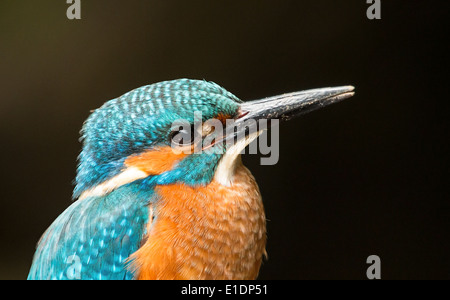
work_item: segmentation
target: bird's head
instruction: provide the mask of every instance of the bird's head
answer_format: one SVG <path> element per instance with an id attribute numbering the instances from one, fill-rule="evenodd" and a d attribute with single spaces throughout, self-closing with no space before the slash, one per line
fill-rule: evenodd
<path id="1" fill-rule="evenodd" d="M 238 160 L 239 154 L 245 147 L 261 133 L 260 128 L 251 127 L 264 119 L 288 119 L 338 101 L 353 95 L 353 87 L 326 88 L 282 95 L 255 101 L 243 102 L 226 90 L 214 83 L 202 81 L 182 79 L 154 84 L 136 89 L 108 102 L 92 113 L 83 126 L 82 135 L 83 149 L 79 157 L 79 164 L 74 197 L 81 197 L 103 195 L 122 185 L 141 179 L 157 184 L 184 183 L 188 185 L 205 185 L 215 179 L 224 184 L 228 184 L 232 177 L 234 163 Z"/>

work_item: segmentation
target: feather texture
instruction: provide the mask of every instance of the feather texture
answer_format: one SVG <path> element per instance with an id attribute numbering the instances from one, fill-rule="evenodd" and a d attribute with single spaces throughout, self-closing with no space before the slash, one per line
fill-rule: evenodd
<path id="1" fill-rule="evenodd" d="M 204 187 L 190 187 L 184 184 L 175 184 L 156 187 L 155 192 L 160 200 L 155 205 L 155 218 L 147 234 L 146 242 L 137 252 L 132 255 L 132 265 L 138 279 L 253 279 L 257 277 L 265 250 L 266 238 L 265 216 L 260 193 L 257 185 L 252 175 L 240 162 L 236 167 L 232 186 L 225 186 L 215 181 Z"/>
<path id="2" fill-rule="evenodd" d="M 145 226 L 148 216 L 148 204 L 152 201 L 153 193 L 140 191 L 140 184 L 136 182 L 126 185 L 103 197 L 91 197 L 75 202 L 52 223 L 39 242 L 33 263 L 28 278 L 41 280 L 58 279 L 131 279 L 135 276 L 127 268 L 127 258 L 139 248 L 146 231 Z"/>

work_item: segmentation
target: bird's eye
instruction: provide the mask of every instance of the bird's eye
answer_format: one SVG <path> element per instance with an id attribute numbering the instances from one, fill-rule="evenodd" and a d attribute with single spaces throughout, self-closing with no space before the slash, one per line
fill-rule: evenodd
<path id="1" fill-rule="evenodd" d="M 174 145 L 179 146 L 188 146 L 193 144 L 195 139 L 195 135 L 194 128 L 195 127 L 191 126 L 186 128 L 185 127 L 177 128 L 173 129 L 170 135 L 169 142 Z"/>

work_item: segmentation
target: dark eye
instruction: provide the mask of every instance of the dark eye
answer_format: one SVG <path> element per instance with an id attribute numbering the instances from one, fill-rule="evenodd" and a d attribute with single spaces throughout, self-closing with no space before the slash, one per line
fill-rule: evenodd
<path id="1" fill-rule="evenodd" d="M 195 139 L 195 134 L 193 125 L 189 127 L 182 127 L 173 129 L 170 135 L 169 140 L 170 143 L 177 146 L 188 146 L 193 144 Z"/>

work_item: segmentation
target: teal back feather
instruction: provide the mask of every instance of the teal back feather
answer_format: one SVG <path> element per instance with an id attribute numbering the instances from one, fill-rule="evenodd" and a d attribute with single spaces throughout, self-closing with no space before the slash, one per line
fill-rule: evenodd
<path id="1" fill-rule="evenodd" d="M 145 225 L 148 220 L 148 204 L 153 201 L 154 196 L 151 188 L 143 190 L 140 182 L 135 182 L 120 188 L 104 197 L 91 197 L 74 203 L 63 213 L 57 218 L 44 234 L 39 243 L 28 278 L 36 280 L 59 279 L 133 279 L 133 273 L 127 269 L 127 258 L 140 247 L 142 239 L 145 234 Z"/>
<path id="2" fill-rule="evenodd" d="M 28 279 L 132 279 L 134 275 L 126 266 L 128 257 L 139 249 L 146 232 L 146 225 L 148 221 L 148 204 L 155 201 L 157 196 L 153 192 L 155 184 L 169 184 L 175 182 L 180 182 L 191 185 L 207 184 L 211 180 L 221 155 L 206 151 L 202 154 L 189 156 L 178 164 L 175 169 L 156 176 L 152 176 L 123 186 L 102 197 L 91 197 L 74 202 L 69 208 L 58 217 L 44 234 L 38 245 Z M 195 80 L 182 79 L 154 84 L 136 89 L 116 99 L 109 101 L 93 112 L 84 125 L 82 132 L 83 149 L 80 155 L 74 198 L 79 197 L 82 193 L 115 176 L 124 170 L 124 162 L 129 156 L 147 151 L 154 147 L 170 145 L 169 138 L 171 125 L 176 120 L 183 119 L 194 123 L 194 112 L 201 112 L 203 121 L 214 118 L 220 114 L 235 115 L 238 111 L 240 100 L 236 97 L 215 83 Z"/>

